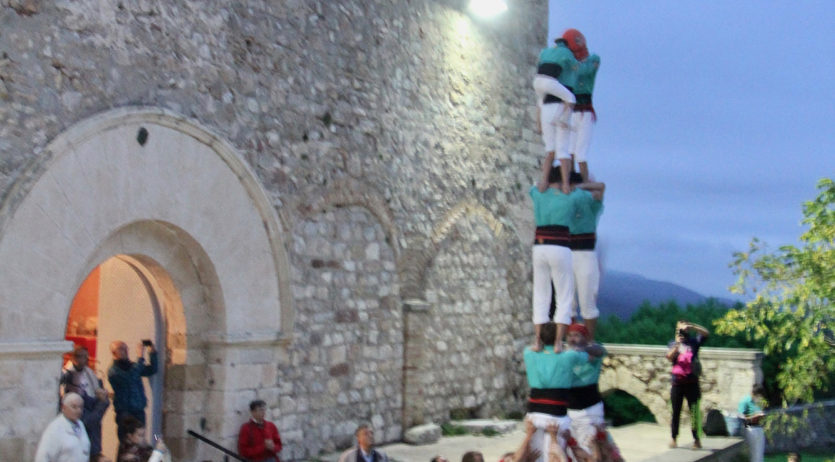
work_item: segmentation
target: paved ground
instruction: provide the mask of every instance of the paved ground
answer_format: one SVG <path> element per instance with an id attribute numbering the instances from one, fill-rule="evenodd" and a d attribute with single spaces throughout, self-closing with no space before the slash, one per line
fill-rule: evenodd
<path id="1" fill-rule="evenodd" d="M 738 438 L 710 437 L 703 439 L 703 450 L 688 449 L 693 440 L 688 437 L 680 436 L 679 443 L 683 448 L 669 449 L 669 427 L 654 424 L 640 423 L 622 427 L 609 429 L 627 462 L 689 462 L 713 460 L 728 460 L 728 453 L 737 449 L 742 440 Z M 459 462 L 464 453 L 471 450 L 479 450 L 484 454 L 486 462 L 496 462 L 504 453 L 514 451 L 523 438 L 522 428 L 520 424 L 515 431 L 494 437 L 478 436 L 463 436 L 445 437 L 435 444 L 422 446 L 416 446 L 400 443 L 380 447 L 391 459 L 403 462 L 428 462 L 434 455 L 443 455 L 453 462 Z M 338 458 L 338 454 L 328 454 L 319 459 L 325 462 L 335 462 Z"/>

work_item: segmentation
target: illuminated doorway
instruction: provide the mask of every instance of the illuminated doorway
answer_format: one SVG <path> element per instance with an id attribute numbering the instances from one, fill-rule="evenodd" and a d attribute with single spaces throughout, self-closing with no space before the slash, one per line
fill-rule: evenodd
<path id="1" fill-rule="evenodd" d="M 108 259 L 95 268 L 80 286 L 74 298 L 67 321 L 66 339 L 86 346 L 90 354 L 90 367 L 96 371 L 106 390 L 113 391 L 107 379 L 107 373 L 112 364 L 112 357 L 108 346 L 115 340 L 124 341 L 128 346 L 131 361 L 137 361 L 140 347 L 143 340 L 152 340 L 159 354 L 159 368 L 156 374 L 143 381 L 148 402 L 146 409 L 147 435 L 162 434 L 162 416 L 163 388 L 166 358 L 166 343 L 164 311 L 160 305 L 160 290 L 156 279 L 148 269 L 136 259 L 126 255 L 118 255 Z M 112 402 L 102 420 L 102 452 L 109 457 L 115 457 L 118 447 L 114 412 Z"/>

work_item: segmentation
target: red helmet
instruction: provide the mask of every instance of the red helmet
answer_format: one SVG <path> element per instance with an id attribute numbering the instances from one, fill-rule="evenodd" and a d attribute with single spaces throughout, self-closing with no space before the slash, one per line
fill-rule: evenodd
<path id="1" fill-rule="evenodd" d="M 576 59 L 583 60 L 589 56 L 585 38 L 581 32 L 575 29 L 569 29 L 564 32 L 562 37 L 567 43 L 568 48 L 572 51 Z"/>

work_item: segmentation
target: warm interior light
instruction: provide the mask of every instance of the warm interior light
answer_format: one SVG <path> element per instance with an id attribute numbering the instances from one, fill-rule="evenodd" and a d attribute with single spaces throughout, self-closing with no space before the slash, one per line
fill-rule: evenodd
<path id="1" fill-rule="evenodd" d="M 470 0 L 469 9 L 479 16 L 486 17 L 494 16 L 507 10 L 507 3 L 503 0 Z"/>

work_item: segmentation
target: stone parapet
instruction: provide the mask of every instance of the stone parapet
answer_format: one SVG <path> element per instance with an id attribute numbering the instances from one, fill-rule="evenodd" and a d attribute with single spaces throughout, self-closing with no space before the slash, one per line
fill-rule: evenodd
<path id="1" fill-rule="evenodd" d="M 601 372 L 600 385 L 602 392 L 618 389 L 628 392 L 648 407 L 658 422 L 666 424 L 670 422 L 670 363 L 666 358 L 667 346 L 612 344 L 604 344 L 609 354 L 604 360 L 604 366 Z M 699 355 L 703 370 L 700 382 L 702 393 L 702 408 L 705 413 L 711 409 L 726 411 L 734 411 L 742 397 L 750 392 L 754 383 L 761 383 L 762 377 L 761 365 L 763 354 L 760 350 L 713 348 L 706 347 L 700 349 Z M 687 417 L 683 416 L 683 425 L 687 424 Z"/>

